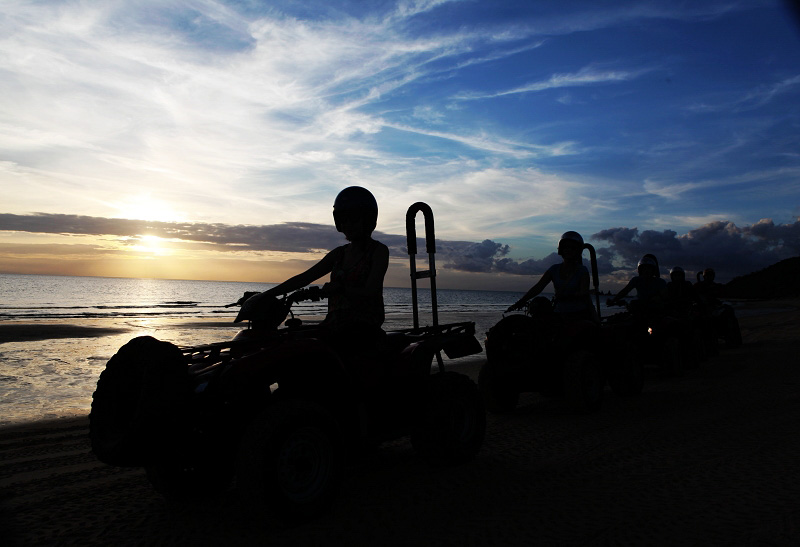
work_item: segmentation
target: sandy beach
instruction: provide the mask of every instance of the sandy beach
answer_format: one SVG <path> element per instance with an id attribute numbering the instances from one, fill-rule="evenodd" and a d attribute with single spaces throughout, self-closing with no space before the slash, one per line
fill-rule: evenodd
<path id="1" fill-rule="evenodd" d="M 323 545 L 791 545 L 800 544 L 800 356 L 799 300 L 747 303 L 737 306 L 745 344 L 736 350 L 723 349 L 720 356 L 680 378 L 667 378 L 650 369 L 643 394 L 634 399 L 618 399 L 608 391 L 603 411 L 592 416 L 573 415 L 560 400 L 525 395 L 514 414 L 488 416 L 486 443 L 475 461 L 455 468 L 433 469 L 416 457 L 407 439 L 385 444 L 363 460 L 350 465 L 340 497 L 329 515 L 299 527 L 286 529 L 267 515 L 257 521 L 248 517 L 232 494 L 208 504 L 171 505 L 152 490 L 142 470 L 110 467 L 98 462 L 90 452 L 86 416 L 0 428 L 0 535 L 3 545 L 218 544 Z M 471 359 L 455 366 L 476 378 L 480 360 Z M 13 334 L 0 325 L 0 343 L 15 334 L 17 344 L 24 328 Z M 83 325 L 83 336 L 110 336 L 92 329 L 98 325 Z"/>

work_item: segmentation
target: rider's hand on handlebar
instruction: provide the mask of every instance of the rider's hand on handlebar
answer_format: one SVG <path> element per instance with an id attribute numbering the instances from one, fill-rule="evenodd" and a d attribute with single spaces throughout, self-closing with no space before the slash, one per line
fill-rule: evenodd
<path id="1" fill-rule="evenodd" d="M 243 305 L 248 299 L 257 294 L 260 294 L 256 291 L 247 291 L 249 292 L 245 292 L 243 296 L 234 304 L 236 305 Z"/>
<path id="2" fill-rule="evenodd" d="M 525 303 L 521 301 L 517 301 L 506 309 L 506 313 L 519 310 L 523 308 L 525 304 Z"/>

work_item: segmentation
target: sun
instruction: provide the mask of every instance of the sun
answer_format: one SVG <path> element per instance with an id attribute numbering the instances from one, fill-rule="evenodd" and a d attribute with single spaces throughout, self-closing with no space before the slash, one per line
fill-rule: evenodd
<path id="1" fill-rule="evenodd" d="M 137 237 L 137 243 L 129 247 L 133 250 L 140 252 L 148 253 L 157 256 L 166 256 L 172 254 L 172 251 L 165 245 L 166 240 L 157 236 L 149 235 L 143 235 Z"/>

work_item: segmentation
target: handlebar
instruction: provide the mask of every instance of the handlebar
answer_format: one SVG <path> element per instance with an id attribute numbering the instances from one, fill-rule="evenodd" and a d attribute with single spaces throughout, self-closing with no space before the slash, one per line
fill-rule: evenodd
<path id="1" fill-rule="evenodd" d="M 315 302 L 328 297 L 329 291 L 324 287 L 313 286 L 297 290 L 292 293 L 282 295 L 283 300 L 289 303 L 294 303 L 304 301 L 310 301 Z M 241 306 L 252 297 L 263 293 L 256 291 L 246 291 L 240 299 L 233 303 L 228 304 L 223 307 Z"/>

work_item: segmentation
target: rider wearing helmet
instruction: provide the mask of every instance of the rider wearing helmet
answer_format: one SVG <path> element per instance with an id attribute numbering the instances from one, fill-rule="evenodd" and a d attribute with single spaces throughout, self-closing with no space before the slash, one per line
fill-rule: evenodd
<path id="1" fill-rule="evenodd" d="M 309 269 L 262 293 L 268 297 L 286 294 L 306 286 L 325 275 L 330 274 L 330 281 L 323 286 L 322 294 L 328 298 L 328 313 L 322 325 L 338 334 L 363 336 L 380 333 L 380 327 L 384 321 L 383 280 L 388 267 L 389 251 L 385 245 L 373 239 L 372 234 L 377 224 L 378 206 L 374 197 L 367 189 L 357 186 L 351 186 L 341 191 L 334 201 L 333 214 L 336 228 L 350 242 L 334 249 Z"/>
<path id="2" fill-rule="evenodd" d="M 666 282 L 660 277 L 658 262 L 655 256 L 651 254 L 647 254 L 642 257 L 638 263 L 637 268 L 638 275 L 633 277 L 623 289 L 615 296 L 607 301 L 609 305 L 615 305 L 618 301 L 626 296 L 631 290 L 636 289 L 637 293 L 638 306 L 643 311 L 650 312 L 659 311 L 663 305 L 666 294 Z"/>
<path id="3" fill-rule="evenodd" d="M 675 265 L 670 271 L 670 277 L 671 281 L 667 283 L 666 290 L 666 295 L 667 305 L 671 312 L 680 317 L 688 315 L 695 303 L 700 304 L 701 302 L 697 293 L 691 282 L 686 280 L 684 268 Z"/>
<path id="4" fill-rule="evenodd" d="M 506 310 L 511 311 L 523 308 L 529 300 L 539 295 L 551 281 L 555 290 L 555 304 L 554 311 L 566 319 L 593 319 L 595 316 L 589 292 L 589 271 L 582 263 L 582 253 L 584 246 L 584 241 L 580 234 L 574 231 L 567 231 L 561 237 L 558 244 L 558 253 L 562 258 L 562 263 L 553 265 L 544 273 L 540 279 L 524 296 Z"/>
<path id="5" fill-rule="evenodd" d="M 723 285 L 715 282 L 715 272 L 713 268 L 707 268 L 697 274 L 698 281 L 693 285 L 705 303 L 712 308 L 721 305 L 720 299 Z"/>

